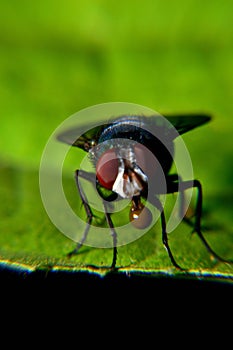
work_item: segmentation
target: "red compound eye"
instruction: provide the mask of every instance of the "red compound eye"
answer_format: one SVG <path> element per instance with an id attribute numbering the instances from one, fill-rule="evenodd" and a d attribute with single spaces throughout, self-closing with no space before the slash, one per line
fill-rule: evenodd
<path id="1" fill-rule="evenodd" d="M 156 158 L 155 157 L 146 147 L 139 143 L 137 144 L 136 144 L 134 148 L 136 159 L 136 163 L 149 178 L 153 178 L 155 174 L 158 167 Z"/>
<path id="2" fill-rule="evenodd" d="M 98 160 L 96 166 L 96 175 L 98 180 L 100 184 L 101 185 L 107 189 L 111 190 L 118 174 L 118 164 L 119 166 L 118 160 L 115 149 L 110 149 L 101 155 L 101 156 Z"/>

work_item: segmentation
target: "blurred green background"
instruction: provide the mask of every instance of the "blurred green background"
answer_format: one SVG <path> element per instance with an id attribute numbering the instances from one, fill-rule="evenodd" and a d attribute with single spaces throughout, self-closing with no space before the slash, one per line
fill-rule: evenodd
<path id="1" fill-rule="evenodd" d="M 2 255 L 12 259 L 19 249 L 31 250 L 32 243 L 29 237 L 52 229 L 42 208 L 38 187 L 38 169 L 43 149 L 51 133 L 68 116 L 86 107 L 101 103 L 119 101 L 144 105 L 161 113 L 205 112 L 213 116 L 212 122 L 183 136 L 193 160 L 195 177 L 203 181 L 205 210 L 210 213 L 211 225 L 220 226 L 218 234 L 222 235 L 221 230 L 231 236 L 230 245 L 232 253 L 232 187 L 233 169 L 232 158 L 233 108 L 233 2 L 229 0 L 181 0 L 173 1 L 151 0 L 140 1 L 134 0 L 111 2 L 106 0 L 78 1 L 51 0 L 35 2 L 24 0 L 2 0 L 0 7 L 0 89 L 1 111 L 0 140 L 1 202 L 1 239 Z M 37 236 L 35 252 L 49 255 L 49 243 L 40 246 L 41 242 Z"/>

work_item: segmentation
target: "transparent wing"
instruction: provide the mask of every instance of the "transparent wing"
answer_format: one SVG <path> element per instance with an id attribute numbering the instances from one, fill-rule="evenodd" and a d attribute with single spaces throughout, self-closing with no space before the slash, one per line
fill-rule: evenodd
<path id="1" fill-rule="evenodd" d="M 183 114 L 181 115 L 164 115 L 164 116 L 175 128 L 177 130 L 179 134 L 183 134 L 208 122 L 212 119 L 209 115 L 201 114 Z"/>
<path id="2" fill-rule="evenodd" d="M 78 147 L 86 151 L 87 151 L 97 143 L 98 143 L 98 139 L 100 134 L 107 124 L 99 125 L 100 126 L 95 126 L 93 127 L 90 123 L 88 124 L 72 128 L 64 131 L 56 136 L 57 140 L 69 144 L 73 146 Z"/>

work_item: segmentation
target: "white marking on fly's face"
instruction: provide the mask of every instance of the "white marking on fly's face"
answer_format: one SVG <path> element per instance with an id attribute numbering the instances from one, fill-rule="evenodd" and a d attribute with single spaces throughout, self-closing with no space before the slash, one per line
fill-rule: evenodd
<path id="1" fill-rule="evenodd" d="M 130 178 L 127 174 L 127 176 L 124 175 L 124 168 L 122 172 L 122 170 L 120 170 L 116 179 L 113 186 L 112 190 L 117 193 L 123 198 L 132 198 L 133 196 L 140 195 L 140 193 L 143 188 L 137 180 L 136 182 L 134 178 Z"/>
<path id="2" fill-rule="evenodd" d="M 135 166 L 135 156 L 133 151 L 131 149 L 125 150 L 124 155 L 128 155 L 127 161 L 120 157 L 119 162 L 118 174 L 116 179 L 113 185 L 112 190 L 118 194 L 123 198 L 131 198 L 140 194 L 144 187 L 145 182 L 147 182 L 148 178 L 142 171 L 139 167 Z"/>
<path id="3" fill-rule="evenodd" d="M 146 174 L 145 176 L 145 173 L 136 165 L 133 170 L 134 170 L 135 173 L 139 175 L 142 180 L 147 183 L 148 182 L 148 178 Z"/>

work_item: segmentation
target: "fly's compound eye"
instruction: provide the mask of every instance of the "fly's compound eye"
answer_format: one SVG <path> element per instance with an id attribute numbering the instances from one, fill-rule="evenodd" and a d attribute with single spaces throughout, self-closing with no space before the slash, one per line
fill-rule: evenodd
<path id="1" fill-rule="evenodd" d="M 98 180 L 100 184 L 101 185 L 107 189 L 111 190 L 116 179 L 118 174 L 118 167 L 119 165 L 118 160 L 115 149 L 110 149 L 101 155 L 101 156 L 98 160 L 96 166 L 96 175 Z"/>
<path id="2" fill-rule="evenodd" d="M 155 174 L 157 169 L 158 169 L 157 160 L 153 154 L 143 145 L 139 143 L 137 143 L 134 148 L 136 159 L 137 164 L 148 177 L 149 178 L 153 178 Z"/>

